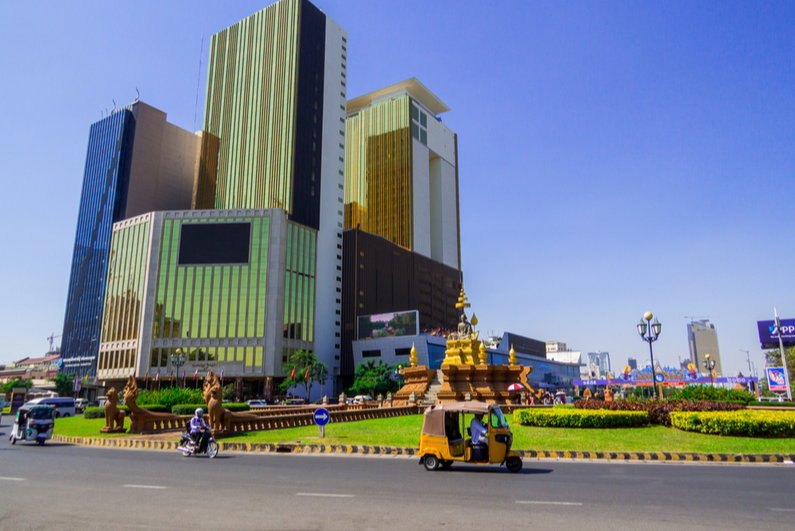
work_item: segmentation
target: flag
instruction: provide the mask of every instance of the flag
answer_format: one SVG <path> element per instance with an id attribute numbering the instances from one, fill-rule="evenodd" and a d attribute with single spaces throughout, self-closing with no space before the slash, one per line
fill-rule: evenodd
<path id="1" fill-rule="evenodd" d="M 182 382 L 184 383 L 186 374 L 186 372 L 183 368 Z"/>
<path id="2" fill-rule="evenodd" d="M 148 371 L 145 375 L 144 380 L 144 385 L 146 384 L 148 375 Z"/>
<path id="3" fill-rule="evenodd" d="M 197 378 L 198 374 L 198 367 L 195 371 L 193 379 L 194 379 L 194 382 Z"/>
<path id="4" fill-rule="evenodd" d="M 224 369 L 222 366 L 222 370 L 220 376 L 221 385 L 223 386 L 223 381 Z"/>
<path id="5" fill-rule="evenodd" d="M 309 371 L 310 369 L 308 365 L 307 367 L 304 378 L 306 380 L 308 380 L 309 375 Z"/>
<path id="6" fill-rule="evenodd" d="M 155 381 L 159 382 L 160 369 L 159 371 L 159 368 L 155 378 Z"/>
<path id="7" fill-rule="evenodd" d="M 291 375 L 291 379 L 294 379 L 295 377 L 296 368 L 294 367 L 293 367 Z"/>

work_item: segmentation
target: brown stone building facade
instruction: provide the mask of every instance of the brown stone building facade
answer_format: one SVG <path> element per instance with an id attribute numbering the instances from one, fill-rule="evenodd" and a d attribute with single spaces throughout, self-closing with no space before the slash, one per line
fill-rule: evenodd
<path id="1" fill-rule="evenodd" d="M 340 367 L 344 387 L 351 384 L 355 368 L 351 343 L 356 339 L 356 317 L 398 311 L 417 310 L 419 314 L 419 330 L 424 331 L 441 328 L 453 329 L 457 326 L 458 316 L 455 306 L 461 287 L 462 273 L 458 270 L 406 249 L 380 236 L 355 228 L 343 232 L 342 300 L 342 314 L 340 323 L 341 349 Z"/>

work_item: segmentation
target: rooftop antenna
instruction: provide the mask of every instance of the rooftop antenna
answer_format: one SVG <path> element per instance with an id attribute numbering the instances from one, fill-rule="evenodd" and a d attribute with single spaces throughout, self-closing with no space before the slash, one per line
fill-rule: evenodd
<path id="1" fill-rule="evenodd" d="M 200 51 L 199 63 L 199 67 L 197 75 L 197 86 L 194 117 L 193 131 L 196 132 L 196 125 L 198 104 L 198 100 L 200 84 L 203 49 L 203 31 L 202 33 Z"/>
<path id="2" fill-rule="evenodd" d="M 140 99 L 140 93 L 136 85 L 135 91 L 136 89 L 136 94 L 137 94 L 135 99 L 133 103 L 137 103 Z"/>
<path id="3" fill-rule="evenodd" d="M 115 112 L 117 108 L 117 106 L 115 100 L 116 99 L 112 99 L 112 101 L 114 105 L 112 113 L 113 112 Z"/>

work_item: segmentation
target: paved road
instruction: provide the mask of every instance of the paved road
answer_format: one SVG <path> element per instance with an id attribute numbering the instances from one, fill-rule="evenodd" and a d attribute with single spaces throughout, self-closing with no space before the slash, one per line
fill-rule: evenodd
<path id="1" fill-rule="evenodd" d="M 0 530 L 67 529 L 84 530 L 169 529 L 200 530 L 231 529 L 360 530 L 379 529 L 453 529 L 466 531 L 516 528 L 537 530 L 580 529 L 674 530 L 703 529 L 783 530 L 795 528 L 795 506 L 792 502 L 795 466 L 775 465 L 764 466 L 594 463 L 579 463 L 527 460 L 522 474 L 513 475 L 497 467 L 454 466 L 451 471 L 426 472 L 414 458 L 350 457 L 315 455 L 222 454 L 214 460 L 181 457 L 178 453 L 119 450 L 52 444 L 42 447 L 18 443 L 12 447 L 7 441 L 8 420 L 6 416 L 0 442 Z"/>

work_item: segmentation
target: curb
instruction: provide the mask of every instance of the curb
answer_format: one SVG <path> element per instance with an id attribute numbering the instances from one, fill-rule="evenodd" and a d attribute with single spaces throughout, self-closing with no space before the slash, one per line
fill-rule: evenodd
<path id="1" fill-rule="evenodd" d="M 516 450 L 523 458 L 587 460 L 630 461 L 760 463 L 778 463 L 795 462 L 795 454 L 747 454 L 640 452 L 608 452 Z M 372 455 L 400 455 L 413 456 L 418 455 L 418 449 L 401 447 L 356 445 L 305 445 L 293 443 L 236 443 L 219 441 L 220 450 L 225 451 L 264 453 L 307 453 L 318 454 L 322 453 Z M 52 441 L 78 445 L 130 449 L 156 450 L 177 451 L 178 443 L 174 441 L 152 441 L 116 438 L 88 438 L 53 435 Z"/>

